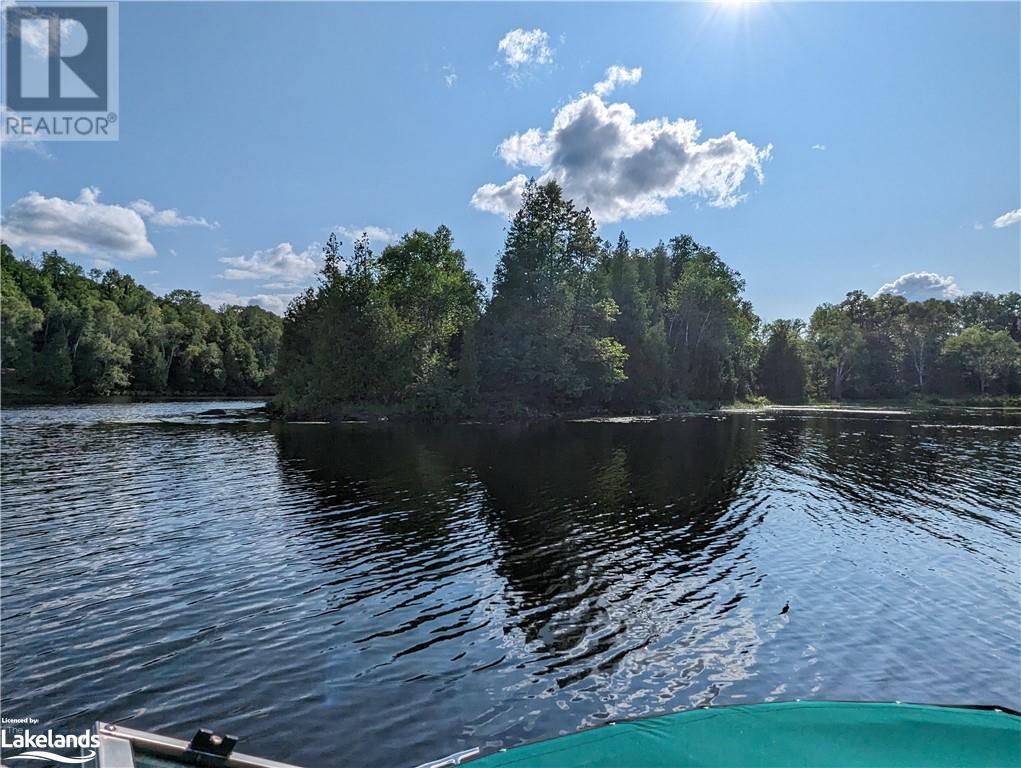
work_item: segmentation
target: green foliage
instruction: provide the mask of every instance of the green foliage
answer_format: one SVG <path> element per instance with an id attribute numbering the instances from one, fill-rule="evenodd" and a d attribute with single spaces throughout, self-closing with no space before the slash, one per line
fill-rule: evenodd
<path id="1" fill-rule="evenodd" d="M 155 394 L 176 392 L 241 395 L 267 391 L 271 386 L 281 334 L 281 319 L 258 307 L 225 307 L 213 312 L 194 291 L 174 291 L 161 299 L 117 270 L 85 272 L 54 252 L 43 254 L 39 264 L 17 259 L 7 244 L 3 244 L 0 277 L 2 298 L 2 347 L 5 385 L 42 390 L 54 395 L 101 396 L 130 393 Z"/>
<path id="2" fill-rule="evenodd" d="M 20 287 L 19 275 L 13 271 L 9 272 L 7 268 L 9 250 L 4 245 L 3 256 L 3 269 L 0 275 L 0 303 L 2 322 L 0 333 L 0 354 L 2 358 L 5 376 L 11 376 L 21 380 L 27 380 L 32 374 L 34 348 L 33 341 L 35 334 L 42 329 L 45 316 L 42 310 L 33 305 Z"/>
<path id="3" fill-rule="evenodd" d="M 50 252 L 37 263 L 17 259 L 5 244 L 2 253 L 2 345 L 4 381 L 61 394 L 277 392 L 277 405 L 288 414 L 396 413 L 437 420 L 477 415 L 537 415 L 601 409 L 650 412 L 687 402 L 708 404 L 766 397 L 775 402 L 802 402 L 808 398 L 901 398 L 1021 393 L 1021 294 L 978 293 L 953 300 L 910 302 L 901 297 L 851 291 L 840 304 L 820 304 L 806 326 L 801 320 L 778 320 L 763 327 L 744 296 L 745 281 L 712 250 L 683 234 L 647 249 L 633 247 L 622 231 L 614 244 L 601 239 L 589 210 L 579 210 L 556 184 L 530 181 L 507 233 L 488 302 L 447 228 L 411 232 L 376 255 L 363 235 L 345 259 L 335 235 L 325 245 L 319 283 L 294 299 L 283 320 L 257 307 L 208 308 L 196 292 L 179 290 L 159 298 L 118 271 L 90 272 Z"/>
<path id="4" fill-rule="evenodd" d="M 1014 341 L 1006 330 L 992 331 L 981 325 L 975 325 L 967 328 L 958 335 L 948 340 L 943 351 L 947 356 L 958 356 L 963 364 L 978 380 L 981 394 L 985 394 L 989 385 L 995 378 L 1005 376 L 1021 362 L 1021 347 Z"/>
<path id="5" fill-rule="evenodd" d="M 914 302 L 903 305 L 899 314 L 892 318 L 892 334 L 897 345 L 904 351 L 913 380 L 913 384 L 921 394 L 927 389 L 931 370 L 937 356 L 954 329 L 956 319 L 959 315 L 958 306 L 931 299 L 924 302 Z"/>
<path id="6" fill-rule="evenodd" d="M 465 266 L 464 253 L 454 248 L 450 230 L 441 226 L 432 234 L 415 230 L 374 256 L 365 237 L 356 242 L 350 262 L 341 257 L 339 241 L 332 235 L 324 250 L 324 263 L 319 285 L 296 299 L 286 312 L 281 343 L 280 405 L 285 410 L 298 413 L 331 413 L 353 404 L 385 404 L 428 418 L 442 418 L 462 412 L 476 397 L 473 329 L 481 313 L 482 286 Z"/>
<path id="7" fill-rule="evenodd" d="M 68 334 L 63 326 L 58 325 L 45 339 L 36 364 L 33 369 L 37 372 L 36 383 L 43 388 L 55 393 L 64 393 L 72 386 L 72 363 L 68 348 Z"/>
<path id="8" fill-rule="evenodd" d="M 666 339 L 663 314 L 662 288 L 657 282 L 655 257 L 639 250 L 632 250 L 626 236 L 621 232 L 615 249 L 604 248 L 594 279 L 602 283 L 602 291 L 606 292 L 618 308 L 611 330 L 613 337 L 627 357 L 623 362 L 623 378 L 618 376 L 612 399 L 614 406 L 631 409 L 666 398 L 669 393 L 669 350 Z"/>
<path id="9" fill-rule="evenodd" d="M 839 305 L 823 304 L 814 311 L 809 325 L 809 338 L 816 363 L 817 385 L 821 382 L 823 391 L 828 392 L 834 399 L 841 400 L 845 384 L 855 365 L 860 364 L 865 348 L 865 338 L 863 330 L 853 317 L 844 304 Z"/>
<path id="10" fill-rule="evenodd" d="M 589 210 L 578 211 L 554 182 L 538 185 L 533 181 L 526 185 L 521 206 L 512 223 L 496 271 L 492 298 L 481 327 L 480 369 L 482 390 L 492 400 L 522 403 L 533 409 L 556 410 L 603 399 L 610 388 L 624 377 L 623 364 L 626 353 L 610 334 L 620 309 L 591 277 L 602 248 Z"/>
<path id="11" fill-rule="evenodd" d="M 873 298 L 854 290 L 839 305 L 823 304 L 813 313 L 804 352 L 809 370 L 810 392 L 820 398 L 901 398 L 913 393 L 958 396 L 976 393 L 985 394 L 993 388 L 1006 395 L 1021 392 L 1021 294 L 1014 292 L 996 296 L 982 292 L 952 300 L 931 300 L 910 303 L 901 297 L 883 295 Z"/>
<path id="12" fill-rule="evenodd" d="M 766 340 L 758 362 L 757 380 L 759 389 L 769 400 L 779 403 L 803 403 L 806 398 L 807 376 L 803 335 L 805 327 L 804 322 L 798 319 L 790 320 L 779 319 L 764 327 Z"/>
<path id="13" fill-rule="evenodd" d="M 688 236 L 671 239 L 670 245 L 675 281 L 667 290 L 665 312 L 668 342 L 671 350 L 671 393 L 676 397 L 706 400 L 731 400 L 749 393 L 755 361 L 750 353 L 759 322 L 749 303 L 741 297 L 745 285 L 739 274 L 726 265 L 715 252 L 696 243 Z"/>
<path id="14" fill-rule="evenodd" d="M 595 408 L 657 410 L 662 404 L 700 398 L 714 402 L 749 395 L 758 354 L 757 318 L 742 296 L 743 280 L 714 253 L 683 235 L 650 250 L 632 249 L 623 233 L 614 247 L 598 238 L 591 214 L 564 198 L 558 184 L 529 182 L 509 231 L 497 266 L 491 301 L 484 307 L 480 284 L 464 267 L 464 255 L 453 249 L 450 232 L 443 226 L 434 233 L 413 232 L 375 257 L 365 241 L 355 243 L 353 258 L 346 262 L 334 237 L 326 245 L 319 285 L 297 299 L 286 314 L 282 343 L 279 405 L 287 412 L 328 415 L 380 406 L 426 418 L 447 418 L 474 414 L 544 414 Z"/>

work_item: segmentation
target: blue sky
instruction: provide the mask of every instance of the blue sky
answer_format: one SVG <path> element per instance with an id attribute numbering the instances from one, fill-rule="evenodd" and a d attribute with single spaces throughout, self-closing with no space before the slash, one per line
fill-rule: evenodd
<path id="1" fill-rule="evenodd" d="M 113 264 L 161 293 L 180 287 L 199 290 L 209 301 L 254 301 L 278 310 L 310 277 L 321 244 L 333 230 L 372 227 L 379 236 L 447 224 L 478 275 L 490 278 L 502 243 L 509 191 L 517 174 L 554 177 L 598 213 L 602 235 L 615 239 L 620 228 L 640 247 L 686 232 L 715 249 L 747 280 L 747 293 L 761 317 L 807 316 L 820 301 L 839 301 L 848 290 L 901 290 L 912 296 L 1020 289 L 1021 239 L 1019 133 L 1019 3 L 501 4 L 302 4 L 122 3 L 120 10 L 120 141 L 55 143 L 3 150 L 4 236 L 25 256 L 53 246 L 86 266 Z M 612 90 L 606 80 L 610 66 L 622 67 Z"/>

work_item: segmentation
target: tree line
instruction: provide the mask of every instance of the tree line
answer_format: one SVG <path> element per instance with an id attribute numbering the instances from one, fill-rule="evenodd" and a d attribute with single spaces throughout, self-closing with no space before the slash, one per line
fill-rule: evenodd
<path id="1" fill-rule="evenodd" d="M 54 253 L 44 254 L 37 266 L 2 247 L 3 380 L 57 394 L 276 393 L 275 406 L 285 414 L 330 417 L 375 410 L 430 419 L 507 418 L 600 411 L 656 413 L 682 408 L 692 402 L 721 403 L 764 396 L 775 402 L 1021 394 L 1021 295 L 977 293 L 952 300 L 907 301 L 903 297 L 852 292 L 840 303 L 819 305 L 807 323 L 793 318 L 762 324 L 744 295 L 745 281 L 713 250 L 682 234 L 648 248 L 633 247 L 622 232 L 615 243 L 600 239 L 592 215 L 565 198 L 557 183 L 529 183 L 508 230 L 489 296 L 446 227 L 408 233 L 376 255 L 363 235 L 346 258 L 335 235 L 325 244 L 318 282 L 292 301 L 283 320 L 257 307 L 207 307 L 196 292 L 177 290 L 160 298 L 116 270 L 88 273 Z"/>
<path id="2" fill-rule="evenodd" d="M 285 413 L 328 416 L 378 406 L 428 418 L 485 416 L 498 418 L 587 411 L 660 412 L 694 401 L 720 403 L 764 395 L 777 402 L 855 398 L 901 398 L 913 393 L 953 395 L 1021 393 L 1021 295 L 974 294 L 951 301 L 908 302 L 904 298 L 851 292 L 841 304 L 819 306 L 808 322 L 783 320 L 763 325 L 744 296 L 744 280 L 713 251 L 683 234 L 649 248 L 633 248 L 622 232 L 615 244 L 599 239 L 593 217 L 564 197 L 556 182 L 527 184 L 520 208 L 509 227 L 489 299 L 445 226 L 432 233 L 414 231 L 375 255 L 365 237 L 355 242 L 352 258 L 343 258 L 335 236 L 327 243 L 320 281 L 292 303 L 284 319 L 277 404 Z"/>
<path id="3" fill-rule="evenodd" d="M 863 399 L 899 399 L 912 395 L 934 395 L 955 398 L 986 394 L 1011 395 L 1021 394 L 1021 294 L 1013 292 L 1002 294 L 976 293 L 951 300 L 932 299 L 912 303 L 900 296 L 882 295 L 871 298 L 861 291 L 852 291 L 840 304 L 823 304 L 814 311 L 807 326 L 801 320 L 779 320 L 764 326 L 757 385 L 763 394 L 777 402 L 802 402 L 809 398 L 822 400 Z"/>
<path id="4" fill-rule="evenodd" d="M 225 306 L 214 312 L 195 291 L 176 290 L 160 298 L 118 270 L 88 272 L 54 252 L 44 253 L 38 263 L 17 259 L 8 245 L 0 245 L 0 305 L 2 309 L 2 362 L 4 391 L 55 396 L 163 395 L 172 394 L 263 394 L 272 392 L 282 324 L 281 318 L 258 307 Z"/>

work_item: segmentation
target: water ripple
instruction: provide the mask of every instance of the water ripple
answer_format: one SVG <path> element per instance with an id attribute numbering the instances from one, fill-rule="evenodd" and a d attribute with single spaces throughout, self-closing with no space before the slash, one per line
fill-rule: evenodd
<path id="1" fill-rule="evenodd" d="M 430 428 L 269 424 L 198 416 L 216 403 L 9 408 L 3 416 L 2 659 L 5 715 L 37 717 L 49 727 L 83 726 L 100 717 L 185 736 L 201 725 L 240 734 L 247 750 L 307 765 L 409 766 L 469 746 L 505 746 L 613 719 L 701 705 L 797 698 L 893 699 L 1021 705 L 1017 638 L 1021 632 L 1021 424 L 1016 416 L 990 415 L 735 414 L 659 421 Z"/>

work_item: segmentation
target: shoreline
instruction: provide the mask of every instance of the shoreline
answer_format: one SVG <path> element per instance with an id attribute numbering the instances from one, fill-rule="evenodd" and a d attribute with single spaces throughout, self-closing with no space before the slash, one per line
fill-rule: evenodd
<path id="1" fill-rule="evenodd" d="M 269 406 L 273 396 L 264 394 L 238 395 L 194 394 L 142 395 L 123 394 L 100 397 L 57 397 L 40 394 L 26 394 L 10 392 L 1 392 L 0 401 L 4 407 L 9 405 L 22 406 L 90 405 L 103 404 L 133 404 L 179 402 L 243 402 L 260 401 Z"/>
<path id="2" fill-rule="evenodd" d="M 56 398 L 3 394 L 2 407 L 15 407 L 85 405 L 124 405 L 154 403 L 225 403 L 258 402 L 263 405 L 248 410 L 263 412 L 270 422 L 299 425 L 370 424 L 388 423 L 434 425 L 465 424 L 497 425 L 504 424 L 572 423 L 641 423 L 694 415 L 788 414 L 902 416 L 942 411 L 961 411 L 1010 412 L 1021 411 L 1021 398 L 968 398 L 928 401 L 915 399 L 872 401 L 868 400 L 795 404 L 739 401 L 725 404 L 693 401 L 659 409 L 655 411 L 590 409 L 557 413 L 547 413 L 525 408 L 509 413 L 494 408 L 488 413 L 450 419 L 437 419 L 388 406 L 360 404 L 337 408 L 331 412 L 310 412 L 286 413 L 273 406 L 273 397 L 265 395 L 188 395 L 136 396 L 126 395 L 97 398 Z"/>

